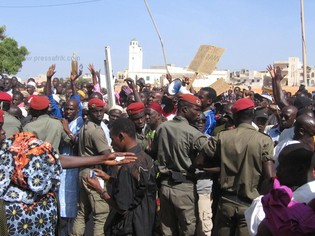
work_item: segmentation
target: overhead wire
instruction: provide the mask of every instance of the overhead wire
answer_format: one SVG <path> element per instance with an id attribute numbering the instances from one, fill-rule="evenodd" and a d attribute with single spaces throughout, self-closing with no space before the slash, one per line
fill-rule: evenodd
<path id="1" fill-rule="evenodd" d="M 4 5 L 0 5 L 0 8 L 37 8 L 54 7 L 67 6 L 71 5 L 75 5 L 91 3 L 95 2 L 104 1 L 102 0 L 86 0 L 84 1 L 75 2 L 63 3 L 49 4 L 43 5 L 45 4 L 37 5 Z"/>

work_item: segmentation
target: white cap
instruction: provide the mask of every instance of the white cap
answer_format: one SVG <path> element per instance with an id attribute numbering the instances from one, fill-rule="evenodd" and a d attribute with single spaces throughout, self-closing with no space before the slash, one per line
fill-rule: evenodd
<path id="1" fill-rule="evenodd" d="M 113 105 L 109 110 L 109 111 L 114 110 L 118 110 L 122 112 L 123 114 L 124 110 L 121 106 L 117 105 Z"/>
<path id="2" fill-rule="evenodd" d="M 31 81 L 27 83 L 27 86 L 32 86 L 36 88 L 36 83 L 32 81 Z"/>
<path id="3" fill-rule="evenodd" d="M 261 96 L 265 98 L 271 102 L 273 101 L 272 96 L 271 96 L 267 94 L 261 94 Z"/>

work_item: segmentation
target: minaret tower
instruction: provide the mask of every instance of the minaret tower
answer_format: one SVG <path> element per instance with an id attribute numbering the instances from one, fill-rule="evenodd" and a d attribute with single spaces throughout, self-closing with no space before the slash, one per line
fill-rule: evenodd
<path id="1" fill-rule="evenodd" d="M 136 72 L 138 72 L 142 70 L 143 59 L 143 55 L 142 48 L 138 43 L 139 42 L 135 39 L 132 39 L 129 45 L 129 73 Z"/>

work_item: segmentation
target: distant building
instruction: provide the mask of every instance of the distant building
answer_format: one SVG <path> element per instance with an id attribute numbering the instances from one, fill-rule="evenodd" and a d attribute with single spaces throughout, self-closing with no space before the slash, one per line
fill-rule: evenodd
<path id="1" fill-rule="evenodd" d="M 128 70 L 131 72 L 139 72 L 142 70 L 143 64 L 143 56 L 142 47 L 139 45 L 137 40 L 136 39 L 132 39 L 129 45 L 129 65 Z"/>
<path id="2" fill-rule="evenodd" d="M 231 72 L 230 77 L 230 82 L 235 85 L 239 85 L 255 87 L 262 87 L 264 81 L 265 76 L 266 78 L 267 72 L 263 71 L 262 72 L 256 71 L 252 71 L 245 69 L 241 69 L 243 70 Z M 269 71 L 268 74 L 269 76 Z"/>
<path id="3" fill-rule="evenodd" d="M 291 86 L 297 86 L 301 84 L 299 83 L 303 83 L 303 73 L 302 64 L 297 57 L 290 57 L 289 56 L 288 61 L 276 61 L 272 64 L 276 67 L 278 67 L 278 66 L 282 69 L 283 75 L 287 75 L 285 77 L 286 81 L 286 85 Z"/>
<path id="4" fill-rule="evenodd" d="M 160 86 L 163 82 L 163 85 L 167 84 L 168 82 L 165 77 L 167 72 L 164 66 L 153 66 L 148 69 L 143 69 L 143 55 L 141 47 L 136 39 L 132 39 L 129 45 L 129 64 L 128 69 L 122 72 L 118 72 L 116 77 L 120 82 L 129 77 L 133 79 L 140 78 L 144 78 L 145 82 L 153 85 L 154 86 Z M 217 80 L 222 78 L 228 82 L 229 80 L 230 72 L 227 70 L 215 70 L 211 75 L 203 76 L 198 76 L 198 79 L 195 80 L 192 87 L 199 88 L 208 86 Z M 177 67 L 173 64 L 168 64 L 168 70 L 174 79 L 177 78 L 181 78 L 185 76 L 192 78 L 195 76 L 195 72 L 190 71 L 186 68 L 181 67 Z"/>
<path id="5" fill-rule="evenodd" d="M 230 76 L 230 80 L 232 84 L 236 85 L 240 85 L 256 87 L 262 87 L 271 88 L 271 79 L 270 75 L 268 71 L 251 71 L 244 69 L 240 70 L 242 71 L 237 71 L 231 72 Z M 275 61 L 272 66 L 278 67 L 278 66 L 282 69 L 282 73 L 284 77 L 282 84 L 285 86 L 298 86 L 304 83 L 303 76 L 303 72 L 302 63 L 300 62 L 298 57 L 289 57 L 287 61 Z M 307 80 L 308 86 L 315 86 L 315 68 L 307 67 Z"/>
<path id="6" fill-rule="evenodd" d="M 289 56 L 288 61 L 278 61 L 274 62 L 274 66 L 278 66 L 283 69 L 283 73 L 286 74 L 285 78 L 287 79 L 286 84 L 286 85 L 291 86 L 299 86 L 300 84 L 304 84 L 303 73 L 303 66 L 298 57 L 290 57 Z M 307 71 L 306 80 L 308 86 L 314 86 L 315 84 L 315 68 L 307 67 Z"/>

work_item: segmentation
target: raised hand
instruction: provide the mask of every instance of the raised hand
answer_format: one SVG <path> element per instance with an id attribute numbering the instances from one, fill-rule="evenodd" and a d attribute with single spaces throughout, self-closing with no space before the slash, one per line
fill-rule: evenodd
<path id="1" fill-rule="evenodd" d="M 136 87 L 136 84 L 135 84 L 133 79 L 129 78 L 128 78 L 124 80 L 133 91 Z"/>
<path id="2" fill-rule="evenodd" d="M 268 65 L 267 68 L 267 69 L 269 72 L 272 79 L 276 78 L 275 77 L 275 69 L 272 65 Z"/>
<path id="3" fill-rule="evenodd" d="M 98 79 L 99 77 L 100 79 L 100 74 L 101 68 L 99 71 L 95 71 L 95 73 Z"/>
<path id="4" fill-rule="evenodd" d="M 172 82 L 172 78 L 171 74 L 167 73 L 169 74 L 166 74 L 166 79 L 168 80 L 169 84 Z"/>
<path id="5" fill-rule="evenodd" d="M 89 70 L 92 75 L 95 75 L 96 71 L 95 73 L 94 65 L 93 64 L 89 64 L 88 67 Z"/>
<path id="6" fill-rule="evenodd" d="M 275 67 L 271 65 L 268 65 L 267 68 L 268 72 L 269 71 L 271 78 L 277 80 L 281 81 L 285 76 L 282 76 L 282 70 L 278 65 L 275 69 Z"/>
<path id="7" fill-rule="evenodd" d="M 73 83 L 76 79 L 77 79 L 82 75 L 82 71 L 80 69 L 79 74 L 73 75 L 75 74 L 71 74 L 70 78 Z"/>
<path id="8" fill-rule="evenodd" d="M 51 79 L 52 77 L 56 72 L 55 70 L 56 66 L 55 64 L 52 64 L 49 68 L 46 75 L 47 77 L 47 79 Z"/>
<path id="9" fill-rule="evenodd" d="M 191 84 L 190 83 L 190 78 L 186 76 L 183 76 L 183 82 L 187 85 Z"/>

